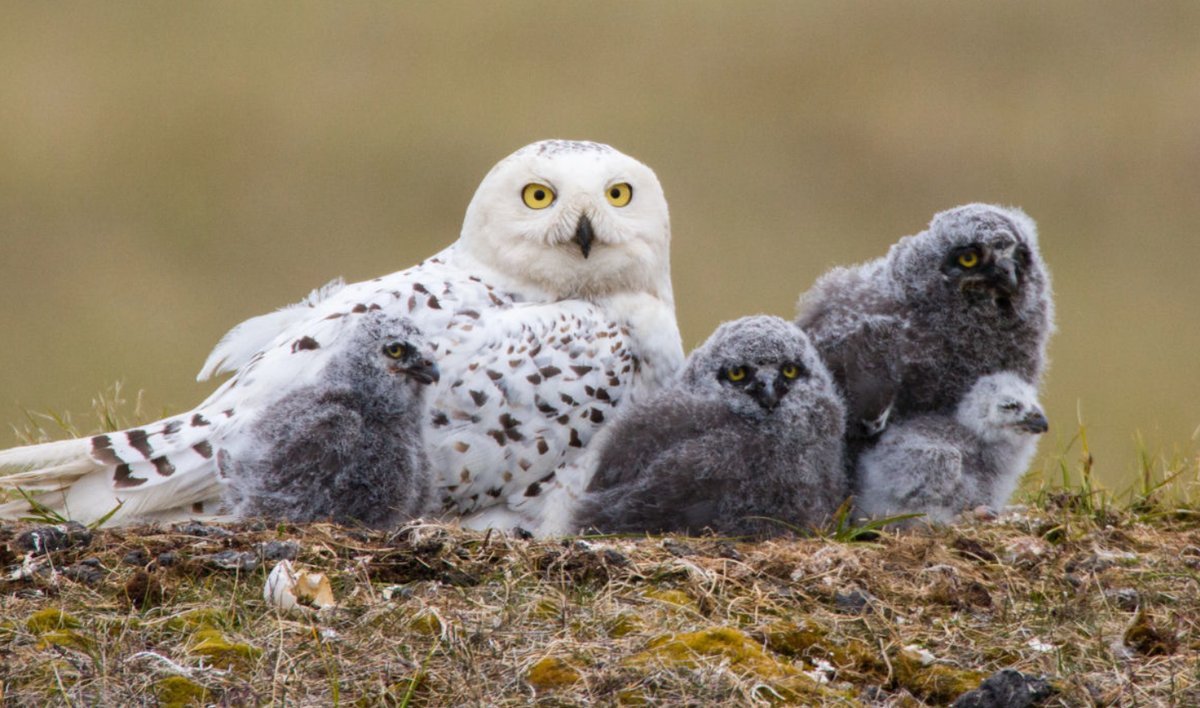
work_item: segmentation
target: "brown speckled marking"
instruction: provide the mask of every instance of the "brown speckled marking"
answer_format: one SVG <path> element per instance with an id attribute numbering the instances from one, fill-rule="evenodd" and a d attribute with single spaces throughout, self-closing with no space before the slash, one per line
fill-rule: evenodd
<path id="1" fill-rule="evenodd" d="M 429 294 L 428 289 L 421 283 L 413 283 L 412 289 L 416 292 L 424 294 Z"/>
<path id="2" fill-rule="evenodd" d="M 573 447 L 582 448 L 583 444 L 578 434 L 578 431 L 574 428 L 570 428 L 570 438 L 569 445 Z"/>
<path id="3" fill-rule="evenodd" d="M 503 378 L 505 374 L 489 369 L 486 372 L 487 376 L 493 381 L 497 381 Z"/>
<path id="4" fill-rule="evenodd" d="M 460 472 L 460 482 L 464 483 L 468 483 L 471 478 L 471 473 L 469 468 L 463 467 Z"/>
<path id="5" fill-rule="evenodd" d="M 524 496 L 529 497 L 539 496 L 541 489 L 539 482 L 534 482 L 529 485 L 526 490 Z"/>
<path id="6" fill-rule="evenodd" d="M 601 424 L 604 420 L 604 415 L 599 409 L 595 408 L 590 408 L 590 417 L 592 422 L 596 424 Z"/>
<path id="7" fill-rule="evenodd" d="M 449 424 L 449 419 L 444 412 L 437 411 L 432 414 L 431 420 L 434 427 L 442 427 Z"/>
<path id="8" fill-rule="evenodd" d="M 352 308 L 351 312 L 360 314 L 367 312 L 367 306 L 362 303 L 358 303 Z"/>
<path id="9" fill-rule="evenodd" d="M 205 458 L 208 459 L 212 457 L 212 449 L 210 443 L 206 441 L 203 441 L 192 446 L 192 449 Z"/>
<path id="10" fill-rule="evenodd" d="M 519 432 L 521 421 L 507 413 L 503 413 L 499 418 L 499 422 L 504 428 L 506 436 L 513 441 L 520 441 L 524 439 L 524 435 Z"/>
<path id="11" fill-rule="evenodd" d="M 488 399 L 486 392 L 474 390 L 469 390 L 470 396 L 477 406 L 483 406 Z"/>
<path id="12" fill-rule="evenodd" d="M 427 302 L 428 307 L 435 309 L 441 309 L 440 303 L 436 296 L 430 295 Z"/>
<path id="13" fill-rule="evenodd" d="M 507 483 L 512 481 L 513 475 L 511 471 L 505 470 L 502 475 L 502 480 Z"/>
<path id="14" fill-rule="evenodd" d="M 503 446 L 505 445 L 507 439 L 504 431 L 493 429 L 487 432 L 487 435 L 491 436 L 495 440 L 498 445 Z"/>
<path id="15" fill-rule="evenodd" d="M 144 458 L 149 459 L 151 454 L 151 447 L 147 440 L 148 434 L 143 430 L 128 430 L 126 434 L 128 445 L 141 454 Z"/>
<path id="16" fill-rule="evenodd" d="M 173 420 L 166 423 L 162 429 L 162 433 L 167 436 L 175 435 L 183 426 L 182 421 L 177 420 Z"/>
<path id="17" fill-rule="evenodd" d="M 537 449 L 539 453 L 543 455 L 547 453 L 549 449 L 549 445 L 544 438 L 539 437 L 537 440 Z"/>
<path id="18" fill-rule="evenodd" d="M 160 476 L 167 477 L 171 476 L 176 470 L 175 466 L 164 456 L 160 456 L 152 459 L 151 462 L 155 467 L 157 472 Z"/>
<path id="19" fill-rule="evenodd" d="M 470 447 L 469 443 L 462 441 L 457 441 L 454 446 L 455 450 L 460 453 L 466 453 Z"/>
<path id="20" fill-rule="evenodd" d="M 108 435 L 101 435 L 92 438 L 92 455 L 100 462 L 107 465 L 116 465 L 121 463 L 121 461 L 112 449 L 112 441 Z"/>
<path id="21" fill-rule="evenodd" d="M 193 415 L 191 421 L 191 425 L 195 427 L 201 427 L 210 425 L 210 422 L 203 417 L 199 412 Z"/>
<path id="22" fill-rule="evenodd" d="M 502 493 L 502 489 L 498 487 L 490 488 L 486 491 L 487 495 L 493 498 L 499 498 Z"/>
<path id="23" fill-rule="evenodd" d="M 144 484 L 146 480 L 142 479 L 136 479 L 131 477 L 131 470 L 129 464 L 121 464 L 116 467 L 113 479 L 113 485 L 117 488 L 132 488 Z"/>
<path id="24" fill-rule="evenodd" d="M 305 336 L 292 342 L 292 354 L 307 349 L 320 349 L 321 345 L 314 338 Z"/>
<path id="25" fill-rule="evenodd" d="M 540 374 L 534 374 L 530 375 L 526 377 L 529 382 L 534 385 L 538 385 L 542 382 L 542 378 Z"/>
<path id="26" fill-rule="evenodd" d="M 345 313 L 332 313 L 323 319 L 330 320 L 337 319 L 345 316 Z"/>
<path id="27" fill-rule="evenodd" d="M 545 366 L 540 369 L 540 372 L 545 379 L 549 379 L 561 374 L 561 369 L 553 366 Z"/>

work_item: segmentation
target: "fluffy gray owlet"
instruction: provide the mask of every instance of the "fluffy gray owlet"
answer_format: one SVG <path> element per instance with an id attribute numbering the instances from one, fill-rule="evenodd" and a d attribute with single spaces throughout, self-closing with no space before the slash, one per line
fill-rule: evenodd
<path id="1" fill-rule="evenodd" d="M 866 516 L 883 517 L 907 513 L 923 513 L 930 522 L 947 523 L 963 510 L 983 505 L 998 509 L 1007 502 L 1035 452 L 1038 436 L 1049 428 L 1033 387 L 1011 371 L 981 377 L 962 399 L 953 414 L 922 414 L 889 426 L 875 445 L 861 455 L 858 462 L 859 480 L 858 511 Z"/>
<path id="2" fill-rule="evenodd" d="M 431 348 L 411 320 L 374 311 L 364 315 L 349 336 L 339 339 L 312 381 L 267 406 L 243 434 L 233 437 L 217 453 L 219 473 L 225 482 L 224 502 L 237 517 L 260 517 L 298 522 L 320 520 L 388 527 L 428 512 L 432 502 L 432 477 L 421 437 L 426 388 L 439 379 Z"/>
<path id="3" fill-rule="evenodd" d="M 699 532 L 707 528 L 728 535 L 768 536 L 788 529 L 774 520 L 801 527 L 822 524 L 848 495 L 842 456 L 845 411 L 829 374 L 807 337 L 795 326 L 777 317 L 754 316 L 723 324 L 688 358 L 680 380 L 620 418 L 601 452 L 597 468 L 575 515 L 576 526 L 610 532 Z"/>
<path id="4" fill-rule="evenodd" d="M 849 417 L 847 429 L 852 455 L 862 440 L 878 433 L 889 423 L 927 412 L 950 412 L 979 376 L 1007 370 L 1036 385 L 1045 367 L 1048 338 L 1053 330 L 1053 306 L 1049 275 L 1039 253 L 1035 223 L 1019 209 L 982 204 L 971 204 L 936 214 L 926 231 L 900 239 L 885 257 L 853 267 L 838 267 L 825 274 L 800 300 L 797 322 L 811 337 L 846 398 Z"/>

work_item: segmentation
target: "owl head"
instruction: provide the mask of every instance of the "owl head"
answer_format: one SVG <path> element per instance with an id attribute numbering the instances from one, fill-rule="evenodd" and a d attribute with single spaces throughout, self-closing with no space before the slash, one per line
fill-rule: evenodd
<path id="1" fill-rule="evenodd" d="M 554 298 L 592 298 L 621 293 L 648 293 L 673 303 L 669 269 L 670 228 L 667 204 L 657 177 L 649 167 L 605 144 L 579 141 L 546 140 L 523 147 L 494 166 L 479 186 L 467 210 L 460 242 L 470 255 L 509 278 L 519 287 L 539 289 Z"/>
<path id="2" fill-rule="evenodd" d="M 836 401 L 837 411 L 827 411 L 840 423 L 843 413 L 834 391 L 832 378 L 807 336 L 794 324 L 778 317 L 761 315 L 740 319 L 720 325 L 705 343 L 692 352 L 685 365 L 680 381 L 685 390 L 717 397 L 726 403 L 733 412 L 746 418 L 757 419 L 791 415 L 817 400 Z"/>
<path id="3" fill-rule="evenodd" d="M 970 311 L 973 315 L 994 319 L 1019 318 L 1044 304 L 1049 286 L 1048 276 L 1038 251 L 1037 231 L 1034 222 L 1019 209 L 983 204 L 968 204 L 936 214 L 925 232 L 899 240 L 888 253 L 887 262 L 897 294 L 910 301 Z"/>
<path id="4" fill-rule="evenodd" d="M 1045 433 L 1048 429 L 1048 422 L 1037 398 L 1037 392 L 1033 385 L 1011 372 L 1000 372 L 979 378 L 963 397 L 956 410 L 956 421 L 975 432 L 982 440 L 990 442 L 1009 440 L 1015 441 L 1026 437 Z"/>
<path id="5" fill-rule="evenodd" d="M 364 392 L 385 392 L 397 386 L 418 390 L 439 380 L 439 371 L 436 363 L 436 354 L 424 335 L 409 318 L 384 314 L 380 309 L 361 314 L 351 335 L 338 338 L 333 346 L 341 348 L 341 352 L 332 352 L 329 365 L 331 377 L 349 380 L 352 388 Z"/>

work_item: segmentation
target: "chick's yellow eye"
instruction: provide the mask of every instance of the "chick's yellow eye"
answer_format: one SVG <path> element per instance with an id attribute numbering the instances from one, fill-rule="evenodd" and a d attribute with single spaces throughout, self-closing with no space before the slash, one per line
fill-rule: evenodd
<path id="1" fill-rule="evenodd" d="M 973 268 L 979 264 L 979 255 L 974 251 L 970 251 L 965 253 L 964 253 L 958 257 L 958 264 L 964 268 Z"/>
<path id="2" fill-rule="evenodd" d="M 532 209 L 538 210 L 543 209 L 551 205 L 556 197 L 555 192 L 549 187 L 545 185 L 536 183 L 529 183 L 523 189 L 522 194 L 522 198 L 526 206 Z"/>
<path id="3" fill-rule="evenodd" d="M 744 380 L 747 374 L 745 367 L 738 366 L 729 368 L 726 372 L 727 378 L 732 382 L 738 382 Z"/>
<path id="4" fill-rule="evenodd" d="M 408 346 L 401 342 L 391 342 L 384 345 L 383 350 L 386 356 L 395 359 L 400 359 L 404 357 L 408 350 Z"/>
<path id="5" fill-rule="evenodd" d="M 632 195 L 632 187 L 627 183 L 619 183 L 608 188 L 606 192 L 606 196 L 609 203 L 616 207 L 624 207 L 631 201 Z"/>
<path id="6" fill-rule="evenodd" d="M 796 379 L 799 375 L 799 369 L 796 365 L 790 364 L 786 364 L 781 368 L 781 372 L 784 377 L 788 379 Z"/>

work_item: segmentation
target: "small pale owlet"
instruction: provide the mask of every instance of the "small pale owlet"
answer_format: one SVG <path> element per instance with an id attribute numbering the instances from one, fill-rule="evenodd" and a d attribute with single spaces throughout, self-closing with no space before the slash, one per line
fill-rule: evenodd
<path id="1" fill-rule="evenodd" d="M 1037 449 L 1037 436 L 1049 428 L 1033 387 L 1013 372 L 1003 372 L 982 377 L 970 388 L 953 413 L 926 413 L 890 425 L 875 444 L 858 458 L 859 488 L 856 503 L 859 514 L 877 518 L 909 513 L 922 513 L 928 521 L 947 524 L 961 511 L 985 505 L 997 510 L 1007 502 Z"/>

